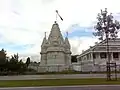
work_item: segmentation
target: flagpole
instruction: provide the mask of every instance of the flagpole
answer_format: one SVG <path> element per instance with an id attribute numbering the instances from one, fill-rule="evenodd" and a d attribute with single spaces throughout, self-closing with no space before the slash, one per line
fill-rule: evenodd
<path id="1" fill-rule="evenodd" d="M 56 11 L 56 23 L 57 21 L 57 9 Z"/>
<path id="2" fill-rule="evenodd" d="M 63 19 L 59 14 L 57 9 L 56 12 L 56 23 L 57 21 L 58 15 L 61 20 L 62 22 L 63 20 Z"/>

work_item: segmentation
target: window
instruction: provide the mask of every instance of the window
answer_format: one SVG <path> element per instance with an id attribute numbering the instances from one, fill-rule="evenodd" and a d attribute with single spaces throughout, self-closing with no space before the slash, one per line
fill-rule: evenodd
<path id="1" fill-rule="evenodd" d="M 96 59 L 96 55 L 97 54 L 93 53 L 93 59 Z"/>
<path id="2" fill-rule="evenodd" d="M 119 58 L 118 52 L 114 52 L 116 53 L 113 53 L 113 58 Z"/>
<path id="3" fill-rule="evenodd" d="M 100 58 L 106 58 L 106 53 L 100 53 Z"/>

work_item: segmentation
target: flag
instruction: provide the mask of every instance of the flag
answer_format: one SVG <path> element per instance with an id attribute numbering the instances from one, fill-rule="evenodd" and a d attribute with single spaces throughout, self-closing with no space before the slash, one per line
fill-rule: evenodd
<path id="1" fill-rule="evenodd" d="M 57 9 L 56 11 L 57 15 L 59 16 L 62 21 L 63 21 L 63 19 L 59 14 Z"/>

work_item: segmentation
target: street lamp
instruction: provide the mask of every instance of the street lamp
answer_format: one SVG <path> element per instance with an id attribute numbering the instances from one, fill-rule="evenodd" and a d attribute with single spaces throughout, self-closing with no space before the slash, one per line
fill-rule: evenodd
<path id="1" fill-rule="evenodd" d="M 102 10 L 101 9 L 101 13 L 98 13 L 97 20 L 98 20 L 97 23 L 94 28 L 95 28 L 95 32 L 93 34 L 94 36 L 98 36 L 99 38 L 99 40 L 104 40 L 104 38 L 106 42 L 107 54 L 107 58 L 108 56 L 106 64 L 107 68 L 107 80 L 111 80 L 111 64 L 110 66 L 111 62 L 110 62 L 109 47 L 108 40 L 112 39 L 116 39 L 118 36 L 117 35 L 118 31 L 120 28 L 120 24 L 117 20 L 113 20 L 113 18 L 112 13 L 108 14 L 107 9 L 106 7 L 104 11 Z"/>

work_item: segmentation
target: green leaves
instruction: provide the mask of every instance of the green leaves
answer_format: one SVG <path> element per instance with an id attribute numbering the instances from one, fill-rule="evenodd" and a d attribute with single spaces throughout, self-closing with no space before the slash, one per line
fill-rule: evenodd
<path id="1" fill-rule="evenodd" d="M 11 56 L 12 57 L 8 57 L 5 55 L 7 55 L 5 50 L 3 48 L 0 52 L 0 72 L 13 72 L 22 73 L 26 71 L 27 70 L 27 66 L 28 64 L 29 66 L 30 60 L 30 58 L 27 59 L 26 63 L 22 63 L 24 62 L 21 60 L 19 60 L 19 56 L 18 53 Z M 27 63 L 27 65 L 25 64 Z"/>
<path id="2" fill-rule="evenodd" d="M 28 57 L 26 62 L 27 68 L 29 66 L 30 62 L 30 57 Z"/>

